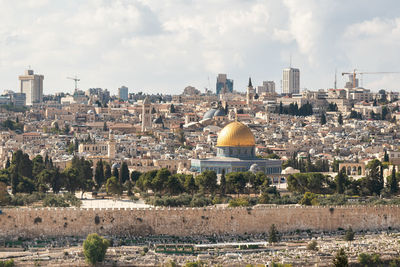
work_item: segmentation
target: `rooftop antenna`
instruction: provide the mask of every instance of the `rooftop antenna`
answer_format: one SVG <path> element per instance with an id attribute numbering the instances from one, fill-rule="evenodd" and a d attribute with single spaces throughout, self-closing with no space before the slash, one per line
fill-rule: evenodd
<path id="1" fill-rule="evenodd" d="M 290 53 L 290 63 L 289 67 L 292 68 L 292 53 Z"/>
<path id="2" fill-rule="evenodd" d="M 337 69 L 335 69 L 335 78 L 334 85 L 334 89 L 337 89 Z"/>

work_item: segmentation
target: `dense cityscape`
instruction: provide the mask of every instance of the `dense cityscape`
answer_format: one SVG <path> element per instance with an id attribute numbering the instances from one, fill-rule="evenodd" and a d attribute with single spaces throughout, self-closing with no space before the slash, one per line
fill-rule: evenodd
<path id="1" fill-rule="evenodd" d="M 398 51 L 400 5 L 393 0 L 388 0 L 385 5 L 375 0 L 367 1 L 280 1 L 154 1 L 143 0 L 53 1 L 43 0 L 19 2 L 0 0 L 0 243 L 0 267 L 25 266 L 174 266 L 194 267 L 217 266 L 260 267 L 319 266 L 400 266 L 400 107 Z"/>

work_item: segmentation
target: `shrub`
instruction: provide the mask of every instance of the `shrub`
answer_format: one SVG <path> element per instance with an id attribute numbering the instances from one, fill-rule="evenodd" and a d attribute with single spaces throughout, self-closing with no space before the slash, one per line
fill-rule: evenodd
<path id="1" fill-rule="evenodd" d="M 0 261 L 0 267 L 11 267 L 15 266 L 14 260 L 12 259 L 4 261 Z"/>
<path id="2" fill-rule="evenodd" d="M 229 201 L 229 207 L 251 206 L 250 205 L 250 203 L 248 198 L 244 197 L 238 197 L 240 198 L 236 198 Z"/>
<path id="3" fill-rule="evenodd" d="M 191 207 L 202 207 L 206 206 L 211 205 L 212 201 L 210 198 L 206 197 L 205 196 L 201 194 L 198 194 L 194 196 L 191 201 L 190 204 Z"/>
<path id="4" fill-rule="evenodd" d="M 355 234 L 350 226 L 346 232 L 345 237 L 346 242 L 347 241 L 353 241 L 354 239 Z"/>
<path id="5" fill-rule="evenodd" d="M 312 242 L 308 243 L 307 248 L 308 250 L 312 250 L 317 251 L 318 249 L 317 245 L 318 245 L 316 241 L 314 240 L 315 241 L 310 241 Z"/>
<path id="6" fill-rule="evenodd" d="M 333 265 L 336 267 L 344 267 L 348 266 L 348 258 L 343 248 L 340 248 L 335 256 L 335 258 L 333 260 Z"/>
<path id="7" fill-rule="evenodd" d="M 81 200 L 79 199 L 74 195 L 70 193 L 67 193 L 63 195 L 47 194 L 46 196 L 43 200 L 43 206 L 48 207 L 68 207 L 72 205 L 73 206 L 80 207 L 81 203 Z"/>
<path id="8" fill-rule="evenodd" d="M 91 234 L 89 234 L 86 239 L 83 243 L 83 252 L 86 260 L 89 264 L 94 265 L 98 263 L 99 262 L 103 262 L 105 257 L 106 252 L 110 244 L 109 240 L 106 239 L 102 237 L 95 233 Z"/>
<path id="9" fill-rule="evenodd" d="M 63 196 L 53 195 L 47 195 L 43 201 L 43 206 L 48 207 L 69 207 L 69 205 L 65 200 Z"/>

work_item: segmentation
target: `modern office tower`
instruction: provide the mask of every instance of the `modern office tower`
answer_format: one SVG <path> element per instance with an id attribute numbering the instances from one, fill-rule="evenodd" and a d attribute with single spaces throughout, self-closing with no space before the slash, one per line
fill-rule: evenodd
<path id="1" fill-rule="evenodd" d="M 120 86 L 122 87 L 118 88 L 118 98 L 125 101 L 126 100 L 128 100 L 128 87 L 124 86 Z"/>
<path id="2" fill-rule="evenodd" d="M 20 93 L 24 93 L 26 97 L 26 105 L 31 105 L 34 103 L 41 103 L 43 99 L 43 82 L 44 76 L 35 74 L 33 70 L 26 70 L 24 75 L 19 76 L 20 86 Z"/>
<path id="3" fill-rule="evenodd" d="M 275 93 L 275 82 L 273 81 L 263 81 L 263 85 L 257 87 L 257 94 L 261 95 L 263 93 Z"/>
<path id="4" fill-rule="evenodd" d="M 285 94 L 298 94 L 300 91 L 300 73 L 299 69 L 295 68 L 287 68 L 283 70 L 283 81 L 282 93 Z"/>
<path id="5" fill-rule="evenodd" d="M 227 75 L 225 74 L 218 74 L 217 78 L 216 87 L 216 93 L 217 95 L 226 93 L 233 92 L 233 80 L 229 79 L 227 79 Z"/>

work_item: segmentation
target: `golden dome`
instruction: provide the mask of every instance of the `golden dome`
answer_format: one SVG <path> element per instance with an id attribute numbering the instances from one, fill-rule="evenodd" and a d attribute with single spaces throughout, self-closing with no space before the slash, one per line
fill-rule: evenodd
<path id="1" fill-rule="evenodd" d="M 219 132 L 217 143 L 217 147 L 229 147 L 227 146 L 236 147 L 244 147 L 255 146 L 255 139 L 253 134 L 247 126 L 242 123 L 236 121 L 230 123 L 224 127 L 220 133 Z"/>

